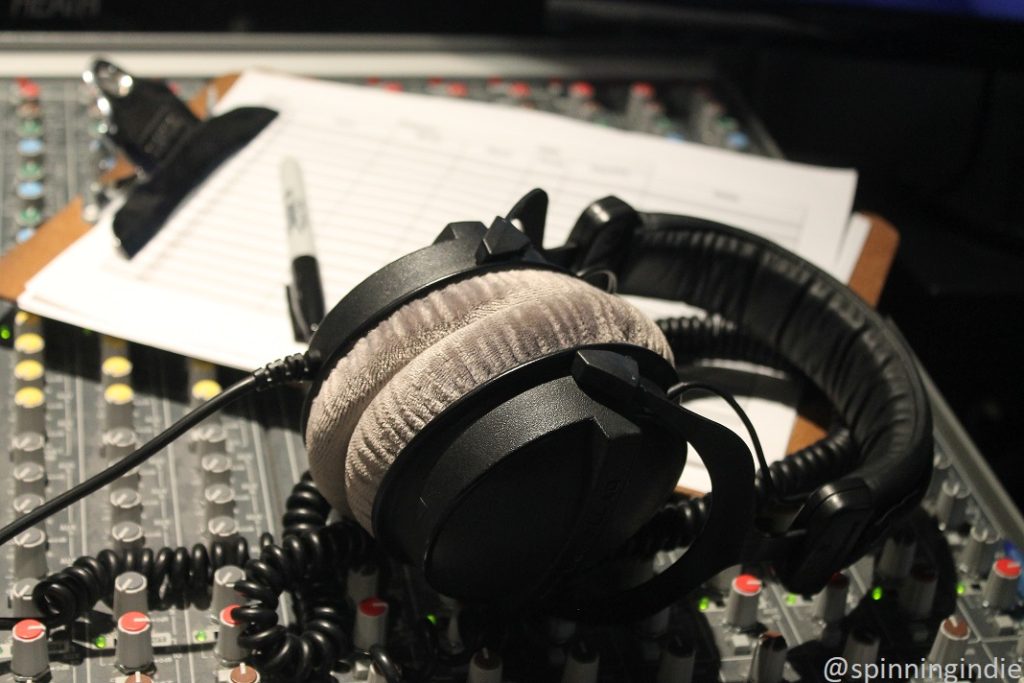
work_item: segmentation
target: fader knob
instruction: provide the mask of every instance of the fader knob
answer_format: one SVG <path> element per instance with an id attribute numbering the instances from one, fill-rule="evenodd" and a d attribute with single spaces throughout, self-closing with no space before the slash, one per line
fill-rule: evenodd
<path id="1" fill-rule="evenodd" d="M 858 664 L 862 665 L 875 663 L 878 658 L 880 638 L 873 632 L 862 627 L 858 627 L 851 630 L 846 641 L 842 657 L 850 664 Z"/>
<path id="2" fill-rule="evenodd" d="M 966 621 L 962 618 L 954 615 L 945 619 L 939 627 L 935 640 L 928 656 L 928 662 L 942 665 L 958 663 L 965 652 L 970 635 L 970 631 Z"/>
<path id="3" fill-rule="evenodd" d="M 134 571 L 126 571 L 116 577 L 114 583 L 113 612 L 114 616 L 118 617 L 129 612 L 146 612 L 148 608 L 148 581 L 145 575 Z"/>
<path id="4" fill-rule="evenodd" d="M 10 590 L 9 595 L 9 606 L 14 617 L 25 618 L 36 617 L 43 616 L 33 600 L 33 592 L 36 586 L 40 582 L 34 578 L 25 578 L 15 581 Z"/>
<path id="5" fill-rule="evenodd" d="M 10 670 L 17 680 L 42 680 L 49 670 L 49 660 L 47 630 L 44 624 L 34 619 L 23 619 L 15 624 L 12 630 L 11 659 Z"/>
<path id="6" fill-rule="evenodd" d="M 766 631 L 760 638 L 752 659 L 749 679 L 751 683 L 779 683 L 782 679 L 788 651 L 788 647 L 785 639 L 781 633 L 774 631 Z"/>
<path id="7" fill-rule="evenodd" d="M 35 432 L 41 434 L 46 434 L 45 418 L 46 410 L 45 393 L 37 387 L 25 387 L 15 391 L 16 432 Z"/>
<path id="8" fill-rule="evenodd" d="M 214 571 L 212 594 L 210 608 L 215 620 L 225 607 L 235 604 L 244 604 L 245 600 L 234 588 L 237 582 L 245 579 L 245 573 L 242 568 L 234 565 L 225 565 Z"/>
<path id="9" fill-rule="evenodd" d="M 14 556 L 14 569 L 16 578 L 43 578 L 47 572 L 47 561 L 46 557 L 47 537 L 46 532 L 36 527 L 31 527 L 12 539 L 15 545 Z"/>
<path id="10" fill-rule="evenodd" d="M 503 664 L 502 659 L 498 653 L 492 651 L 487 648 L 483 648 L 475 653 L 470 662 L 467 683 L 502 683 Z"/>
<path id="11" fill-rule="evenodd" d="M 45 488 L 47 480 L 45 468 L 40 464 L 36 462 L 25 462 L 17 465 L 13 468 L 12 475 L 15 481 L 15 495 L 34 494 L 42 497 L 45 493 Z"/>
<path id="12" fill-rule="evenodd" d="M 960 568 L 970 576 L 982 577 L 987 574 L 994 560 L 998 547 L 998 536 L 988 528 L 976 526 L 971 529 L 968 539 L 961 556 Z"/>
<path id="13" fill-rule="evenodd" d="M 134 392 L 129 385 L 122 383 L 115 383 L 106 387 L 103 393 L 106 408 L 105 421 L 105 429 L 128 428 L 133 428 Z"/>
<path id="14" fill-rule="evenodd" d="M 116 524 L 124 522 L 142 523 L 143 502 L 141 494 L 133 488 L 122 486 L 111 492 L 109 498 L 112 511 L 112 522 Z"/>
<path id="15" fill-rule="evenodd" d="M 886 540 L 876 568 L 880 578 L 886 581 L 897 581 L 906 577 L 909 573 L 913 564 L 916 543 L 913 535 L 905 530 L 899 530 Z"/>
<path id="16" fill-rule="evenodd" d="M 217 484 L 229 485 L 231 481 L 232 460 L 229 456 L 223 453 L 211 453 L 202 457 L 201 464 L 204 486 L 208 487 Z"/>
<path id="17" fill-rule="evenodd" d="M 726 605 L 726 624 L 740 630 L 746 630 L 754 627 L 757 623 L 759 601 L 762 590 L 762 583 L 759 578 L 750 574 L 742 574 L 733 579 Z"/>
<path id="18" fill-rule="evenodd" d="M 115 656 L 118 668 L 127 673 L 137 671 L 150 671 L 153 665 L 152 626 L 151 620 L 146 613 L 139 611 L 133 611 L 121 615 L 117 621 L 117 637 L 115 649 Z"/>
<path id="19" fill-rule="evenodd" d="M 15 364 L 14 370 L 15 386 L 19 389 L 25 387 L 34 387 L 41 390 L 44 386 L 45 378 L 45 370 L 43 365 L 38 359 L 23 359 Z"/>
<path id="20" fill-rule="evenodd" d="M 598 651 L 584 639 L 580 638 L 574 641 L 570 648 L 561 679 L 561 683 L 597 683 L 600 659 Z"/>
<path id="21" fill-rule="evenodd" d="M 963 526 L 966 520 L 966 512 L 969 495 L 967 488 L 960 482 L 948 478 L 941 486 L 935 512 L 941 527 L 945 530 L 956 530 Z"/>
<path id="22" fill-rule="evenodd" d="M 690 640 L 680 633 L 675 633 L 665 642 L 658 665 L 656 683 L 688 683 L 692 680 L 695 661 L 695 652 Z"/>
<path id="23" fill-rule="evenodd" d="M 912 570 L 910 576 L 902 585 L 899 600 L 899 608 L 904 615 L 914 620 L 923 619 L 930 616 L 934 603 L 937 585 L 937 574 L 930 566 L 920 565 Z"/>
<path id="24" fill-rule="evenodd" d="M 825 588 L 815 597 L 815 617 L 819 619 L 826 624 L 833 624 L 839 621 L 846 615 L 846 604 L 849 587 L 849 579 L 847 575 L 841 572 L 836 572 L 829 580 Z"/>
<path id="25" fill-rule="evenodd" d="M 33 462 L 43 466 L 45 457 L 45 438 L 42 433 L 36 432 L 23 432 L 15 435 L 12 441 L 12 453 L 14 464 L 20 464 L 28 462 Z"/>
<path id="26" fill-rule="evenodd" d="M 367 650 L 375 644 L 385 645 L 385 641 L 389 606 L 386 601 L 377 597 L 371 597 L 360 602 L 357 608 L 353 640 L 355 647 L 362 650 Z"/>
<path id="27" fill-rule="evenodd" d="M 1006 611 L 1015 607 L 1018 601 L 1017 596 L 1017 588 L 1021 573 L 1021 567 L 1020 563 L 1009 558 L 1002 558 L 994 562 L 991 571 L 983 589 L 983 600 L 990 608 L 1001 611 Z"/>
<path id="28" fill-rule="evenodd" d="M 247 656 L 250 651 L 240 645 L 238 640 L 244 628 L 242 623 L 234 618 L 233 612 L 239 605 L 231 604 L 220 611 L 218 616 L 219 632 L 215 648 L 215 652 L 222 661 L 229 664 L 239 662 Z"/>

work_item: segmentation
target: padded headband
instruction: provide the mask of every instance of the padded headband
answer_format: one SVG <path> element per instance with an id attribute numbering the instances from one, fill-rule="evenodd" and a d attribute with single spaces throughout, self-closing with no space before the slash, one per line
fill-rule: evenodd
<path id="1" fill-rule="evenodd" d="M 869 499 L 860 502 L 874 513 L 869 523 L 879 529 L 891 514 L 916 505 L 924 494 L 931 468 L 933 445 L 929 405 L 911 353 L 899 333 L 857 295 L 822 270 L 769 241 L 731 227 L 704 220 L 668 214 L 637 214 L 619 200 L 607 197 L 588 209 L 570 237 L 584 246 L 574 266 L 607 269 L 616 274 L 620 293 L 683 301 L 722 315 L 774 350 L 821 389 L 850 430 L 863 455 L 858 467 L 842 480 L 868 493 Z M 607 239 L 595 238 L 594 218 L 613 216 Z M 874 534 L 865 533 L 856 549 L 861 550 Z M 845 486 L 833 484 L 832 490 L 843 490 Z"/>

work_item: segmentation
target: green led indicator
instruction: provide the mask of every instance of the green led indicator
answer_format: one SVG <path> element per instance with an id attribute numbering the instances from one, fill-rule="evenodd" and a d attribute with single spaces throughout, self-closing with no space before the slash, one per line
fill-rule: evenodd
<path id="1" fill-rule="evenodd" d="M 796 604 L 798 600 L 798 596 L 792 593 L 788 593 L 786 596 L 785 601 L 787 605 L 792 606 Z"/>
<path id="2" fill-rule="evenodd" d="M 205 642 L 207 638 L 207 634 L 206 634 L 205 630 L 197 630 L 194 634 L 194 640 L 197 642 Z"/>
<path id="3" fill-rule="evenodd" d="M 11 339 L 12 333 L 10 327 L 6 325 L 0 325 L 0 339 L 5 341 Z"/>
<path id="4" fill-rule="evenodd" d="M 883 596 L 883 589 L 879 586 L 875 586 L 871 592 L 871 596 L 872 600 L 877 601 L 881 600 Z"/>
<path id="5" fill-rule="evenodd" d="M 432 624 L 436 626 L 438 622 L 436 615 L 435 615 L 431 613 L 431 614 L 426 615 L 426 619 Z"/>
<path id="6" fill-rule="evenodd" d="M 965 584 L 959 582 L 956 586 L 956 591 L 957 595 L 962 595 L 966 592 L 966 588 Z"/>
<path id="7" fill-rule="evenodd" d="M 710 604 L 710 597 L 704 596 L 700 598 L 698 603 L 698 607 L 701 612 L 705 611 L 709 608 Z"/>
<path id="8" fill-rule="evenodd" d="M 94 638 L 94 644 L 96 648 L 101 649 L 105 648 L 107 643 L 105 636 L 101 635 Z"/>

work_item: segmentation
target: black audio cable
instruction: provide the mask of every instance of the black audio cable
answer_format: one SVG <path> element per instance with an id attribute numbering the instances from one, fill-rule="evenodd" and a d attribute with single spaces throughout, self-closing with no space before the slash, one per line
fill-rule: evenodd
<path id="1" fill-rule="evenodd" d="M 262 391 L 287 382 L 304 380 L 312 377 L 320 360 L 315 355 L 307 353 L 292 355 L 268 364 L 239 381 L 209 401 L 197 407 L 141 447 L 87 480 L 75 486 L 0 529 L 0 546 L 4 545 L 14 537 L 116 480 L 142 464 L 166 446 L 211 415 L 237 400 L 256 391 Z"/>

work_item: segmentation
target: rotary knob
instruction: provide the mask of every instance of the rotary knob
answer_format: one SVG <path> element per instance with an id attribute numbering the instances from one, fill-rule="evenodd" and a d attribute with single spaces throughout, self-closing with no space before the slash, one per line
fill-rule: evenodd
<path id="1" fill-rule="evenodd" d="M 133 571 L 126 571 L 117 576 L 114 582 L 113 613 L 116 618 L 129 612 L 138 612 L 145 613 L 148 609 L 148 580 L 143 574 Z"/>
<path id="2" fill-rule="evenodd" d="M 45 349 L 45 343 L 43 338 L 38 332 L 26 332 L 15 337 L 14 346 L 18 360 L 36 360 L 43 363 L 43 356 Z"/>
<path id="3" fill-rule="evenodd" d="M 15 314 L 14 323 L 14 330 L 16 338 L 28 333 L 39 335 L 42 333 L 42 320 L 39 316 L 23 311 L 19 311 Z"/>
<path id="4" fill-rule="evenodd" d="M 130 549 L 135 549 L 142 548 L 145 543 L 145 532 L 139 523 L 129 521 L 115 523 L 111 530 L 111 534 L 118 552 L 123 553 Z"/>
<path id="5" fill-rule="evenodd" d="M 360 602 L 357 608 L 353 640 L 355 647 L 362 650 L 368 650 L 375 644 L 385 645 L 389 606 L 386 601 L 377 597 L 371 597 Z"/>
<path id="6" fill-rule="evenodd" d="M 112 523 L 116 525 L 122 522 L 133 522 L 137 524 L 142 522 L 143 502 L 141 494 L 134 488 L 121 486 L 110 493 L 109 500 L 112 511 Z"/>
<path id="7" fill-rule="evenodd" d="M 966 515 L 969 492 L 961 482 L 948 478 L 941 486 L 938 499 L 936 503 L 936 516 L 943 530 L 956 530 L 962 527 L 966 522 Z"/>
<path id="8" fill-rule="evenodd" d="M 133 429 L 129 427 L 117 427 L 117 428 L 106 430 L 102 436 L 102 444 L 104 456 L 109 460 L 114 461 L 120 460 L 135 451 L 139 445 L 139 441 L 137 436 Z"/>
<path id="9" fill-rule="evenodd" d="M 201 465 L 204 486 L 209 487 L 217 484 L 230 485 L 231 480 L 232 462 L 231 457 L 223 453 L 212 453 L 207 455 L 202 456 Z"/>
<path id="10" fill-rule="evenodd" d="M 238 533 L 238 524 L 232 517 L 224 516 L 219 516 L 211 518 L 207 524 L 207 530 L 211 538 L 214 542 L 219 541 L 229 541 L 237 537 Z"/>
<path id="11" fill-rule="evenodd" d="M 45 458 L 45 438 L 42 433 L 36 432 L 23 432 L 15 435 L 12 441 L 12 456 L 15 464 L 22 464 L 28 462 L 33 462 L 43 466 Z"/>
<path id="12" fill-rule="evenodd" d="M 935 598 L 937 583 L 937 574 L 931 567 L 924 565 L 919 565 L 912 570 L 910 576 L 904 583 L 901 589 L 899 600 L 899 608 L 909 619 L 918 620 L 927 618 L 931 613 Z"/>
<path id="13" fill-rule="evenodd" d="M 913 564 L 916 545 L 915 536 L 902 528 L 886 540 L 877 567 L 877 572 L 882 580 L 890 582 L 900 581 L 908 575 Z"/>
<path id="14" fill-rule="evenodd" d="M 234 514 L 235 500 L 235 495 L 233 490 L 228 484 L 214 484 L 204 489 L 204 497 L 206 509 L 206 516 L 209 521 L 218 517 L 230 517 Z"/>
<path id="15" fill-rule="evenodd" d="M 240 662 L 247 656 L 249 651 L 240 645 L 238 640 L 244 628 L 242 623 L 234 618 L 233 612 L 239 605 L 233 604 L 222 609 L 219 613 L 218 617 L 219 631 L 215 651 L 222 662 L 229 664 Z"/>
<path id="16" fill-rule="evenodd" d="M 747 630 L 753 628 L 757 623 L 759 599 L 763 588 L 761 580 L 756 576 L 749 574 L 742 574 L 733 579 L 726 605 L 726 623 L 739 630 Z"/>
<path id="17" fill-rule="evenodd" d="M 695 651 L 690 640 L 680 633 L 674 633 L 664 644 L 658 666 L 656 683 L 690 683 L 693 677 L 695 658 Z"/>
<path id="18" fill-rule="evenodd" d="M 12 503 L 12 507 L 15 513 L 16 518 L 22 517 L 30 513 L 45 503 L 43 497 L 34 493 L 25 493 L 15 497 Z M 44 523 L 40 522 L 37 526 L 41 529 L 45 529 Z"/>
<path id="19" fill-rule="evenodd" d="M 193 384 L 190 393 L 191 399 L 191 403 L 193 407 L 204 404 L 218 395 L 222 392 L 222 387 L 215 379 L 201 379 Z"/>
<path id="20" fill-rule="evenodd" d="M 839 622 L 846 614 L 846 604 L 849 587 L 849 579 L 847 575 L 841 572 L 836 572 L 830 579 L 826 586 L 815 599 L 815 617 L 819 619 L 826 624 L 833 624 Z"/>
<path id="21" fill-rule="evenodd" d="M 121 428 L 133 429 L 134 415 L 134 392 L 129 385 L 122 383 L 115 383 L 107 386 L 103 393 L 106 410 L 104 425 L 106 430 Z"/>
<path id="22" fill-rule="evenodd" d="M 16 578 L 43 578 L 47 573 L 47 560 L 46 556 L 47 538 L 46 532 L 36 527 L 31 527 L 14 538 L 14 569 Z"/>
<path id="23" fill-rule="evenodd" d="M 33 597 L 34 590 L 39 581 L 34 578 L 25 578 L 15 581 L 10 590 L 9 595 L 9 606 L 11 610 L 11 614 L 16 617 L 25 618 L 38 617 L 42 615 L 35 603 Z"/>
<path id="24" fill-rule="evenodd" d="M 260 683 L 261 677 L 258 671 L 254 668 L 244 663 L 239 664 L 229 672 L 228 679 L 229 683 Z"/>
<path id="25" fill-rule="evenodd" d="M 126 612 L 117 619 L 117 639 L 115 649 L 115 656 L 118 668 L 127 673 L 138 671 L 151 671 L 153 667 L 152 624 L 150 619 L 146 613 L 140 611 Z"/>
<path id="26" fill-rule="evenodd" d="M 498 653 L 492 651 L 487 648 L 483 648 L 475 653 L 470 662 L 467 683 L 502 683 L 503 665 L 502 659 Z"/>
<path id="27" fill-rule="evenodd" d="M 597 683 L 598 678 L 600 658 L 597 649 L 591 646 L 589 642 L 582 638 L 577 638 L 570 647 L 569 654 L 564 667 L 561 683 Z"/>
<path id="28" fill-rule="evenodd" d="M 16 495 L 31 494 L 37 495 L 43 497 L 45 493 L 45 488 L 47 481 L 45 468 L 39 463 L 30 461 L 18 464 L 13 468 L 12 475 L 15 481 L 15 489 Z"/>
<path id="29" fill-rule="evenodd" d="M 1015 607 L 1018 603 L 1017 588 L 1021 573 L 1021 567 L 1020 563 L 1009 558 L 1001 558 L 994 563 L 983 589 L 983 599 L 985 604 L 994 610 L 1007 611 Z"/>
<path id="30" fill-rule="evenodd" d="M 123 384 L 130 385 L 133 366 L 129 359 L 121 355 L 112 355 L 104 360 L 101 365 L 101 374 L 103 386 L 107 387 L 113 384 Z"/>
<path id="31" fill-rule="evenodd" d="M 16 432 L 33 432 L 45 435 L 46 431 L 45 419 L 46 409 L 45 394 L 40 388 L 28 386 L 15 391 Z"/>
<path id="32" fill-rule="evenodd" d="M 41 680 L 45 678 L 49 670 L 49 660 L 47 630 L 44 624 L 34 619 L 23 619 L 15 624 L 12 630 L 11 659 L 11 665 L 10 669 L 16 680 L 31 681 Z"/>
<path id="33" fill-rule="evenodd" d="M 855 627 L 848 635 L 843 652 L 843 658 L 850 664 L 866 665 L 875 663 L 878 658 L 880 641 L 878 636 L 874 632 L 862 627 Z"/>
<path id="34" fill-rule="evenodd" d="M 245 573 L 243 569 L 234 565 L 225 565 L 214 571 L 211 604 L 211 610 L 214 620 L 218 617 L 224 608 L 233 605 L 244 603 L 243 597 L 233 588 L 237 582 L 245 579 Z"/>
<path id="35" fill-rule="evenodd" d="M 372 562 L 366 562 L 357 567 L 349 568 L 347 584 L 347 594 L 353 604 L 358 604 L 367 598 L 377 595 L 379 572 L 376 564 Z"/>
<path id="36" fill-rule="evenodd" d="M 225 429 L 221 424 L 214 422 L 201 424 L 191 432 L 190 437 L 194 445 L 196 452 L 201 456 L 218 453 L 222 454 L 227 452 L 227 437 Z"/>
<path id="37" fill-rule="evenodd" d="M 778 683 L 782 682 L 788 649 L 786 641 L 782 634 L 774 631 L 766 631 L 761 637 L 752 659 L 750 674 L 750 683 Z"/>
<path id="38" fill-rule="evenodd" d="M 932 647 L 928 656 L 928 662 L 944 665 L 958 663 L 965 653 L 970 635 L 969 627 L 964 619 L 954 615 L 944 620 L 941 624 Z"/>
<path id="39" fill-rule="evenodd" d="M 990 529 L 975 525 L 971 530 L 964 550 L 961 556 L 960 568 L 969 575 L 977 577 L 984 577 L 992 566 L 998 547 L 998 536 Z"/>
<path id="40" fill-rule="evenodd" d="M 16 362 L 14 369 L 15 386 L 19 389 L 25 387 L 33 387 L 42 390 L 45 382 L 45 370 L 43 365 L 39 360 L 30 358 Z"/>

